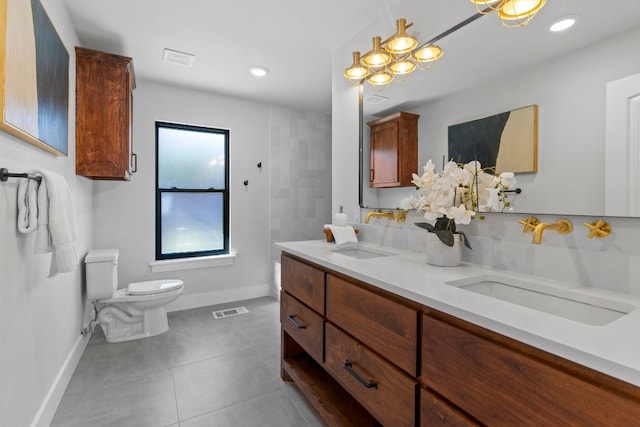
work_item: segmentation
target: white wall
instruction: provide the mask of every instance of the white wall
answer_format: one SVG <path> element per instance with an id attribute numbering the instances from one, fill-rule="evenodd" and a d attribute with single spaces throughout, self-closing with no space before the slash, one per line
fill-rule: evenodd
<path id="1" fill-rule="evenodd" d="M 11 179 L 0 186 L 0 424 L 10 426 L 48 425 L 86 343 L 81 337 L 80 331 L 86 324 L 82 265 L 75 271 L 48 278 L 51 255 L 33 255 L 34 235 L 22 235 L 16 230 L 18 179 Z M 75 206 L 76 231 L 78 243 L 78 255 L 83 258 L 92 242 L 91 180 L 75 176 L 75 60 L 74 47 L 78 42 L 65 10 L 59 2 L 44 0 L 44 7 L 70 55 L 69 130 L 68 157 L 56 157 L 0 131 L 0 167 L 5 167 L 11 172 L 22 172 L 32 169 L 46 169 L 64 175 L 71 189 Z"/>
<path id="2" fill-rule="evenodd" d="M 174 303 L 174 307 L 181 308 L 208 303 L 224 302 L 247 297 L 268 295 L 269 291 L 271 265 L 265 254 L 269 252 L 268 181 L 263 175 L 267 162 L 269 142 L 269 108 L 267 104 L 251 102 L 189 90 L 174 88 L 138 79 L 138 86 L 134 92 L 134 115 L 133 136 L 134 151 L 137 155 L 138 172 L 134 174 L 129 182 L 96 182 L 94 189 L 94 235 L 96 248 L 116 248 L 120 249 L 119 272 L 120 288 L 131 282 L 171 277 L 183 280 L 185 285 L 182 297 Z M 230 250 L 237 253 L 234 265 L 227 266 L 151 274 L 149 263 L 155 260 L 155 121 L 176 122 L 230 130 Z M 263 172 L 255 166 L 262 161 Z M 242 185 L 245 180 L 249 181 L 249 186 Z"/>
<path id="3" fill-rule="evenodd" d="M 318 239 L 329 214 L 328 197 L 296 228 L 290 220 L 291 230 L 282 229 L 280 211 L 274 205 L 292 207 L 281 216 L 300 219 L 311 198 L 303 193 L 304 180 L 299 180 L 305 173 L 314 174 L 321 183 L 317 170 L 326 175 L 325 182 L 330 180 L 328 115 L 293 110 L 261 103 L 163 85 L 139 79 L 134 95 L 134 150 L 138 156 L 138 170 L 129 182 L 96 182 L 94 189 L 95 247 L 100 248 L 114 247 L 120 250 L 119 273 L 120 286 L 125 287 L 129 282 L 172 277 L 184 280 L 184 294 L 167 308 L 173 310 L 215 304 L 274 294 L 271 255 L 271 234 L 278 241 L 281 232 L 288 240 L 306 238 L 305 234 L 314 231 L 312 224 L 316 224 Z M 233 265 L 151 274 L 149 263 L 155 259 L 155 121 L 175 122 L 230 129 L 230 249 L 237 254 Z M 279 149 L 270 151 L 270 139 L 283 144 L 286 152 L 281 156 Z M 270 178 L 283 176 L 288 171 L 296 171 L 294 175 L 270 186 Z M 290 190 L 290 194 L 283 194 L 281 190 Z M 324 156 L 328 160 L 318 164 Z"/>

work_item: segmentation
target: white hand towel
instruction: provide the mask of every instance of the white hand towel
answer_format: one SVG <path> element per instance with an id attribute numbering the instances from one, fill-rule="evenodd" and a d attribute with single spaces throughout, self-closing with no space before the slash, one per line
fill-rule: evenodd
<path id="1" fill-rule="evenodd" d="M 42 176 L 45 185 L 48 202 L 48 215 L 40 215 L 43 226 L 43 232 L 45 223 L 48 223 L 49 235 L 53 251 L 49 277 L 54 276 L 58 273 L 70 272 L 76 269 L 78 262 L 75 231 L 74 209 L 71 191 L 64 177 L 51 171 L 40 170 L 30 172 Z"/>
<path id="2" fill-rule="evenodd" d="M 34 253 L 41 254 L 51 253 L 53 249 L 53 245 L 51 241 L 51 237 L 48 224 L 49 220 L 49 204 L 46 181 L 43 179 L 40 184 L 37 195 L 38 205 L 38 226 L 35 239 L 34 248 Z"/>
<path id="3" fill-rule="evenodd" d="M 36 231 L 38 224 L 37 217 L 38 213 L 37 198 L 38 183 L 36 180 L 28 179 L 20 179 L 18 190 L 17 201 L 18 213 L 17 224 L 19 232 L 26 234 Z"/>
<path id="4" fill-rule="evenodd" d="M 328 225 L 333 235 L 337 247 L 343 249 L 341 248 L 357 247 L 358 243 L 357 237 L 354 230 L 352 226 L 348 225 L 346 226 L 342 226 Z"/>

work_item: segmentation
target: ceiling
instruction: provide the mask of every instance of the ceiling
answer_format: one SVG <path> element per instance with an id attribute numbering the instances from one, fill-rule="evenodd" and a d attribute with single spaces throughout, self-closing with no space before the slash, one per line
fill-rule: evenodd
<path id="1" fill-rule="evenodd" d="M 137 79 L 146 79 L 179 86 L 330 113 L 331 105 L 331 59 L 333 51 L 381 13 L 380 9 L 370 7 L 372 0 L 234 0 L 230 1 L 212 0 L 64 0 L 81 43 L 85 47 L 132 57 Z M 163 48 L 171 49 L 196 55 L 191 68 L 163 62 Z M 260 80 L 249 73 L 248 68 L 255 65 L 264 66 L 271 72 Z M 377 6 L 384 9 L 387 3 L 392 4 L 395 0 L 374 0 Z"/>
<path id="2" fill-rule="evenodd" d="M 343 69 L 350 65 L 350 50 L 368 51 L 373 34 L 385 38 L 392 34 L 394 20 L 402 16 L 415 23 L 409 31 L 423 41 L 435 36 L 475 13 L 474 6 L 467 0 L 265 0 L 194 0 L 180 1 L 158 0 L 64 0 L 82 46 L 133 57 L 137 80 L 150 80 L 188 88 L 329 113 L 331 109 L 332 54 L 337 51 L 343 60 L 336 68 Z M 446 54 L 433 71 L 416 71 L 412 80 L 422 81 L 432 96 L 441 96 L 451 90 L 497 78 L 499 73 L 511 72 L 544 58 L 558 55 L 637 25 L 640 14 L 640 0 L 548 0 L 547 4 L 528 26 L 522 29 L 504 29 L 495 15 L 486 16 L 440 41 Z M 552 38 L 546 28 L 556 17 L 575 13 L 581 16 L 577 26 L 570 33 Z M 194 54 L 195 59 L 191 68 L 163 62 L 163 48 Z M 248 68 L 257 64 L 271 70 L 265 78 L 257 79 L 249 73 Z M 398 96 L 391 87 L 383 96 L 409 100 L 411 95 Z M 406 92 L 412 92 L 411 86 L 406 84 Z M 501 66 L 488 68 L 487 63 Z"/>

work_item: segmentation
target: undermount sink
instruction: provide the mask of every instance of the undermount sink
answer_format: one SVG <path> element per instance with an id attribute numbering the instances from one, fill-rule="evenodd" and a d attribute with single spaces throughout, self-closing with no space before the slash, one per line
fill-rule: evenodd
<path id="1" fill-rule="evenodd" d="M 595 326 L 603 326 L 622 317 L 638 308 L 634 305 L 602 297 L 585 294 L 574 288 L 559 288 L 521 281 L 510 278 L 489 275 L 449 282 L 446 284 L 473 292 L 568 319 Z"/>
<path id="2" fill-rule="evenodd" d="M 337 249 L 333 250 L 334 253 L 344 255 L 353 258 L 361 259 L 365 259 L 381 257 L 396 255 L 395 252 L 386 251 L 381 249 L 368 247 L 364 248 L 360 246 L 360 247 L 347 248 L 343 249 Z"/>

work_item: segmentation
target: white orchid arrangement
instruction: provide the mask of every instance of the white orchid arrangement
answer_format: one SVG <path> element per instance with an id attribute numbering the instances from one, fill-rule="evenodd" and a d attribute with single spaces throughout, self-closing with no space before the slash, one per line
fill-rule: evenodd
<path id="1" fill-rule="evenodd" d="M 418 195 L 403 200 L 402 205 L 403 209 L 414 209 L 418 212 L 424 212 L 424 218 L 429 221 L 435 220 L 435 224 L 425 223 L 416 223 L 416 225 L 436 234 L 442 242 L 448 246 L 454 246 L 454 234 L 462 234 L 465 246 L 472 249 L 464 233 L 456 231 L 456 224 L 469 224 L 478 211 L 485 212 L 502 211 L 510 206 L 505 191 L 515 186 L 516 180 L 512 172 L 503 172 L 498 175 L 493 174 L 493 168 L 483 168 L 479 162 L 474 161 L 464 164 L 451 161 L 446 164 L 442 172 L 436 172 L 434 163 L 430 159 L 424 167 L 422 177 L 414 173 L 412 182 L 416 185 Z"/>

